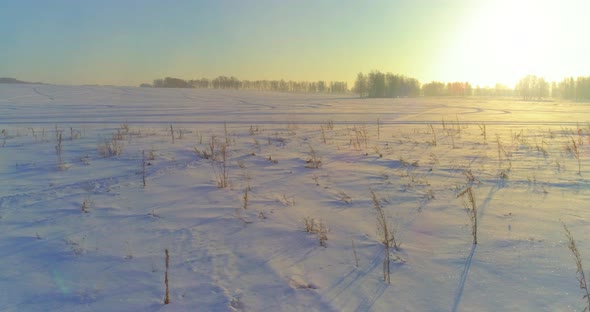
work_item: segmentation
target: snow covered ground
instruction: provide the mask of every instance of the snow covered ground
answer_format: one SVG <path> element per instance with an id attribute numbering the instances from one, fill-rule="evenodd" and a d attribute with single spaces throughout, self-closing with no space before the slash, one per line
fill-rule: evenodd
<path id="1" fill-rule="evenodd" d="M 590 240 L 586 235 L 590 226 L 590 123 L 587 104 L 473 98 L 359 99 L 341 95 L 293 94 L 208 90 L 32 85 L 0 85 L 0 300 L 0 311 L 582 311 L 584 304 L 573 258 L 568 249 L 561 220 L 571 230 L 586 266 L 590 270 Z M 375 192 L 402 247 L 391 250 L 391 285 L 383 281 L 384 249 L 377 230 L 377 214 L 370 193 Z M 472 244 L 470 219 L 458 195 L 470 185 L 477 203 L 478 245 Z M 326 247 L 320 245 L 317 233 L 305 232 L 305 218 L 328 229 Z M 170 252 L 169 280 L 170 304 L 164 305 L 165 248 Z"/>

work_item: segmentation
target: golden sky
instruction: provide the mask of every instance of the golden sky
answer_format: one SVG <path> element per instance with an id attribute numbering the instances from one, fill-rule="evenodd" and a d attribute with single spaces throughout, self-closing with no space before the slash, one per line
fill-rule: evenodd
<path id="1" fill-rule="evenodd" d="M 548 80 L 560 80 L 566 76 L 590 75 L 590 44 L 586 34 L 590 27 L 590 1 L 584 0 L 386 0 L 372 1 L 312 0 L 290 1 L 260 0 L 179 1 L 133 0 L 76 1 L 72 0 L 40 1 L 23 0 L 0 2 L 0 75 L 25 80 L 53 83 L 134 85 L 167 76 L 189 79 L 231 74 L 241 79 L 338 80 L 352 82 L 357 73 L 377 70 L 408 75 L 422 81 L 469 81 L 474 85 L 494 85 L 497 81 L 511 86 L 521 77 L 528 74 L 543 76 Z"/>

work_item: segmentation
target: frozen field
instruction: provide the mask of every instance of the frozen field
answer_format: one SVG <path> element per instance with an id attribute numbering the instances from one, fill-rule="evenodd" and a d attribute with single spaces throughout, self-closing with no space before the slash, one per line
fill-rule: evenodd
<path id="1" fill-rule="evenodd" d="M 587 270 L 590 266 L 590 119 L 588 104 L 561 102 L 534 102 L 476 98 L 360 99 L 344 96 L 181 89 L 31 85 L 0 85 L 0 311 L 582 311 L 585 303 L 561 221 L 572 231 Z M 385 212 L 401 248 L 391 250 L 391 285 L 383 281 L 384 248 L 377 230 L 377 213 L 371 191 Z M 473 246 L 470 220 L 459 194 L 470 186 L 477 204 L 478 244 Z M 170 304 L 164 305 L 165 248 L 170 253 L 169 278 Z M 305 219 L 326 230 L 325 247 L 320 245 L 317 233 L 306 233 Z"/>

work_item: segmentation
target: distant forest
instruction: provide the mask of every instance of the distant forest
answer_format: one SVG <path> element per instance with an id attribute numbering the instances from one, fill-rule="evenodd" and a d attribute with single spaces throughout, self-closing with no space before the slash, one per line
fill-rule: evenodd
<path id="1" fill-rule="evenodd" d="M 450 82 L 446 83 L 434 81 L 420 85 L 415 79 L 389 73 L 385 74 L 378 71 L 374 71 L 366 75 L 359 73 L 354 86 L 351 91 L 363 97 L 375 98 L 376 97 L 420 96 L 498 96 L 502 97 L 513 96 L 519 96 L 526 100 L 537 100 L 551 97 L 579 101 L 590 101 L 590 76 L 564 79 L 560 82 L 547 82 L 544 78 L 533 75 L 524 76 L 513 88 L 498 83 L 493 87 L 474 87 L 468 82 Z"/>
<path id="2" fill-rule="evenodd" d="M 349 89 L 347 82 L 331 81 L 255 80 L 241 80 L 235 77 L 220 76 L 213 79 L 204 78 L 193 80 L 186 80 L 169 77 L 154 80 L 152 84 L 141 84 L 141 87 L 172 88 L 196 88 L 250 90 L 288 92 L 317 93 L 356 93 L 362 98 L 384 98 L 430 96 L 496 96 L 500 97 L 519 96 L 524 100 L 537 100 L 551 97 L 579 101 L 590 101 L 590 76 L 573 78 L 566 78 L 559 82 L 547 82 L 544 78 L 533 75 L 524 76 L 514 88 L 498 83 L 493 87 L 472 86 L 469 82 L 444 82 L 434 81 L 422 84 L 417 79 L 398 74 L 384 73 L 377 71 L 373 71 L 367 74 L 358 73 L 354 85 Z"/>
<path id="3" fill-rule="evenodd" d="M 343 93 L 350 92 L 346 82 L 338 82 L 316 81 L 312 82 L 304 81 L 266 80 L 258 80 L 254 81 L 246 80 L 240 80 L 235 77 L 220 76 L 214 79 L 203 78 L 195 80 L 185 80 L 169 77 L 154 80 L 153 85 L 143 84 L 140 86 L 147 87 L 152 86 L 158 88 L 198 88 L 229 89 L 253 90 L 264 91 L 295 92 L 302 92 L 313 93 L 317 92 L 324 93 Z"/>
<path id="4" fill-rule="evenodd" d="M 43 84 L 39 82 L 30 82 L 18 80 L 14 78 L 0 77 L 0 84 Z"/>

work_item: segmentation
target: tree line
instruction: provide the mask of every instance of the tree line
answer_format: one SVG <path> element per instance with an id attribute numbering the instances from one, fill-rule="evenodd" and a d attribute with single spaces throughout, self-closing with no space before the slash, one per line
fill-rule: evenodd
<path id="1" fill-rule="evenodd" d="M 560 97 L 564 99 L 574 100 L 579 101 L 590 100 L 590 76 L 580 76 L 575 79 L 572 77 L 563 79 L 560 83 L 554 83 L 551 85 L 555 87 L 554 97 Z"/>
<path id="2" fill-rule="evenodd" d="M 567 78 L 560 82 L 548 82 L 544 78 L 533 75 L 528 75 L 520 79 L 514 88 L 498 83 L 493 87 L 474 87 L 468 82 L 444 82 L 434 81 L 422 84 L 416 79 L 401 75 L 388 73 L 384 74 L 378 71 L 373 71 L 366 76 L 362 72 L 358 74 L 352 91 L 362 97 L 374 98 L 426 96 L 499 96 L 504 97 L 521 96 L 523 100 L 537 100 L 551 97 L 579 101 L 590 101 L 590 76 L 581 76 L 574 79 L 573 77 Z"/>
<path id="3" fill-rule="evenodd" d="M 522 78 L 515 87 L 515 91 L 525 100 L 541 99 L 549 97 L 565 99 L 577 101 L 585 101 L 590 100 L 590 76 L 581 76 L 574 79 L 573 77 L 565 78 L 560 82 L 547 82 L 544 78 L 533 75 L 529 75 Z"/>
<path id="4" fill-rule="evenodd" d="M 373 71 L 368 74 L 358 73 L 352 91 L 361 97 L 376 98 L 406 97 L 427 96 L 514 96 L 514 90 L 502 84 L 498 84 L 494 87 L 482 87 L 478 86 L 474 87 L 468 82 L 444 82 L 434 81 L 427 83 L 421 84 L 417 79 L 398 74 L 386 73 L 385 74 L 379 71 Z"/>
<path id="5" fill-rule="evenodd" d="M 366 74 L 358 73 L 352 89 L 348 88 L 347 82 L 333 81 L 324 81 L 262 80 L 241 80 L 233 76 L 219 76 L 213 79 L 204 78 L 193 80 L 186 80 L 169 77 L 154 80 L 153 85 L 145 84 L 140 85 L 144 87 L 171 88 L 198 88 L 225 89 L 290 92 L 315 93 L 357 93 L 360 97 L 375 98 L 411 97 L 424 96 L 500 96 L 504 97 L 519 96 L 524 100 L 536 100 L 551 97 L 579 101 L 585 101 L 590 100 L 590 76 L 585 76 L 565 78 L 560 82 L 548 82 L 544 78 L 533 75 L 528 75 L 522 78 L 513 88 L 500 84 L 490 87 L 473 86 L 468 82 L 441 82 L 437 81 L 421 84 L 417 79 L 398 74 L 384 73 L 376 70 Z"/>
<path id="6" fill-rule="evenodd" d="M 353 92 L 358 93 L 362 97 L 378 98 L 389 97 L 415 97 L 420 95 L 420 84 L 417 79 L 397 74 L 388 73 L 384 74 L 379 71 L 373 71 L 366 76 L 362 72 L 358 74 L 353 88 Z"/>
<path id="7" fill-rule="evenodd" d="M 429 83 L 422 85 L 422 91 L 424 96 L 464 96 L 473 94 L 473 88 L 469 82 L 452 82 L 446 83 L 434 81 Z"/>
<path id="8" fill-rule="evenodd" d="M 533 75 L 527 75 L 520 80 L 515 87 L 515 89 L 518 93 L 524 100 L 540 99 L 548 97 L 550 93 L 549 83 L 544 80 L 544 78 Z"/>
<path id="9" fill-rule="evenodd" d="M 291 80 L 287 81 L 283 79 L 279 80 L 241 80 L 233 76 L 229 77 L 225 76 L 219 76 L 213 79 L 204 78 L 193 80 L 185 80 L 177 78 L 167 77 L 163 79 L 154 79 L 153 85 L 145 84 L 140 85 L 144 87 L 169 88 L 199 88 L 249 90 L 266 91 L 293 92 L 318 93 L 344 93 L 349 92 L 347 82 L 333 81 L 293 81 Z"/>

